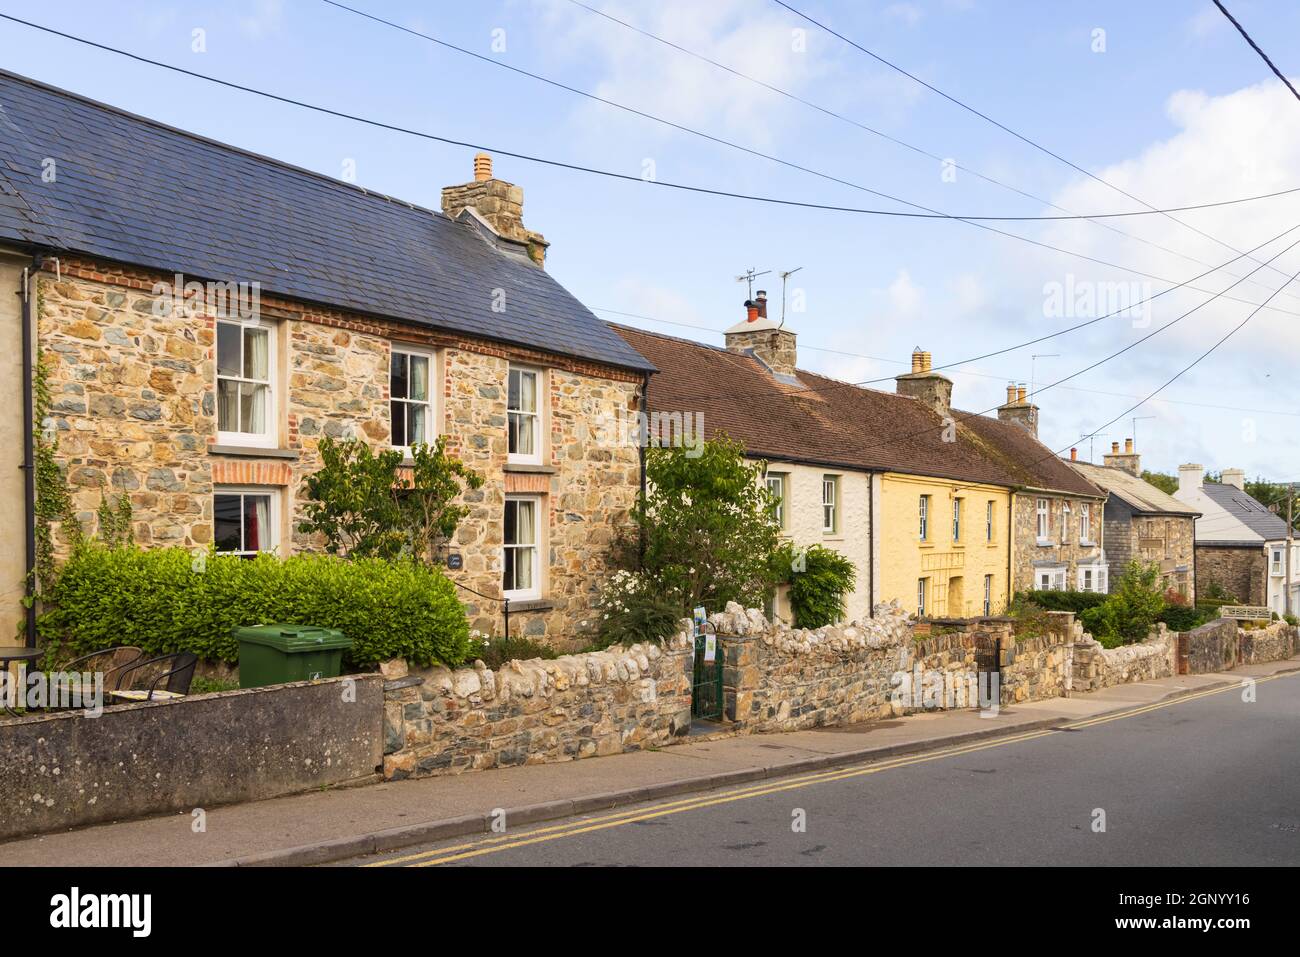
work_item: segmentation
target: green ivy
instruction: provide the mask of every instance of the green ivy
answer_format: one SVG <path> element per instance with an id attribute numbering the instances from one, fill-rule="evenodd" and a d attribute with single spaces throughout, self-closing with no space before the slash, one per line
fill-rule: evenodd
<path id="1" fill-rule="evenodd" d="M 817 628 L 843 620 L 847 598 L 855 588 L 856 574 L 853 562 L 835 551 L 816 544 L 802 551 L 787 543 L 780 558 L 789 573 L 789 599 L 796 626 L 802 628 Z"/>

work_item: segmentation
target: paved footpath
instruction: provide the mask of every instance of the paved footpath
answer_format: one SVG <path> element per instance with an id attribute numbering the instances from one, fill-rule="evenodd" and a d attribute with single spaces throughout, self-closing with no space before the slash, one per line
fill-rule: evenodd
<path id="1" fill-rule="evenodd" d="M 916 753 L 1098 717 L 1229 684 L 1300 669 L 1300 659 L 1242 667 L 1230 673 L 1169 678 L 1106 689 L 1086 695 L 1015 705 L 988 719 L 973 711 L 929 713 L 851 726 L 777 734 L 724 737 L 615 756 L 322 791 L 206 810 L 206 832 L 194 834 L 190 812 L 91 827 L 0 844 L 0 864 L 11 866 L 80 865 L 315 864 L 424 845 L 445 839 L 488 833 L 494 814 L 503 808 L 510 826 L 641 804 L 648 801 Z"/>

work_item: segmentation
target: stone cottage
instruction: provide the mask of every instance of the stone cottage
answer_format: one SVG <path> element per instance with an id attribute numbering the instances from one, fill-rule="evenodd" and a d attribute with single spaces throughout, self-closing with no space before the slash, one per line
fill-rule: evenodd
<path id="1" fill-rule="evenodd" d="M 642 476 L 636 446 L 603 441 L 596 424 L 638 409 L 651 365 L 547 274 L 545 239 L 523 226 L 521 188 L 495 178 L 488 156 L 475 157 L 473 181 L 443 190 L 441 211 L 427 209 L 150 121 L 12 74 L 0 73 L 0 309 L 4 317 L 4 431 L 11 467 L 1 470 L 0 511 L 8 542 L 31 541 L 21 473 L 31 362 L 24 362 L 24 333 L 43 354 L 51 396 L 49 423 L 82 520 L 89 525 L 104 494 L 129 494 L 139 543 L 238 553 L 312 551 L 322 544 L 298 532 L 304 478 L 317 468 L 320 438 L 357 436 L 377 447 L 407 448 L 445 435 L 450 450 L 485 476 L 484 487 L 465 496 L 472 510 L 446 549 L 448 575 L 461 585 L 473 627 L 500 634 L 503 597 L 512 599 L 512 630 L 564 643 L 577 639 L 603 575 L 607 547 L 633 504 Z M 30 557 L 11 547 L 0 570 L 7 619 L 13 619 Z"/>
<path id="2" fill-rule="evenodd" d="M 1015 493 L 1013 528 L 1013 575 L 1015 591 L 1051 590 L 1107 591 L 1108 567 L 1104 545 L 1104 508 L 1107 495 L 1086 477 L 1068 467 L 1037 441 L 1040 409 L 1028 399 L 1025 385 L 1008 383 L 1006 402 L 997 410 L 999 420 L 1019 428 L 1032 437 L 1035 446 L 1056 464 L 1049 469 L 1046 462 L 1037 463 L 1036 472 L 1053 479 L 1047 483 L 1029 475 Z"/>
<path id="3" fill-rule="evenodd" d="M 1101 466 L 1077 460 L 1073 449 L 1070 464 L 1092 483 L 1108 493 L 1104 509 L 1106 559 L 1109 566 L 1109 583 L 1112 589 L 1130 562 L 1154 563 L 1159 567 L 1163 586 L 1176 591 L 1194 605 L 1196 594 L 1195 542 L 1195 523 L 1199 513 L 1141 478 L 1140 455 L 1134 450 L 1132 439 L 1127 439 L 1122 453 L 1117 441 Z"/>

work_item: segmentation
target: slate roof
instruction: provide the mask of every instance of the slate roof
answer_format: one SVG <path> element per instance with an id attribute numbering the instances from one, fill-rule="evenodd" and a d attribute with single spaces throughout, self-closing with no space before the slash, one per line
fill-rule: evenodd
<path id="1" fill-rule="evenodd" d="M 1201 513 L 1186 503 L 1182 502 L 1141 478 L 1119 468 L 1098 465 L 1087 462 L 1069 462 L 1068 464 L 1094 484 L 1126 502 L 1136 512 L 1146 514 L 1167 514 L 1188 517 L 1198 517 Z"/>
<path id="2" fill-rule="evenodd" d="M 88 255 L 203 280 L 257 282 L 266 293 L 637 370 L 649 370 L 649 364 L 541 268 L 486 241 L 475 226 L 314 173 L 220 143 L 0 70 L 0 240 Z M 506 312 L 492 312 L 493 289 L 506 290 Z M 42 181 L 42 161 L 56 159 L 55 182 Z"/>
<path id="3" fill-rule="evenodd" d="M 702 413 L 706 438 L 720 431 L 744 443 L 751 456 L 855 470 L 891 471 L 995 485 L 1026 487 L 1101 498 L 1105 495 L 1019 426 L 954 410 L 958 423 L 956 443 L 942 441 L 943 424 L 939 416 L 918 400 L 893 393 L 859 387 L 800 370 L 797 385 L 782 384 L 755 358 L 704 344 L 614 324 L 619 334 L 659 369 L 650 380 L 648 400 L 650 411 Z"/>
<path id="4" fill-rule="evenodd" d="M 1263 541 L 1274 541 L 1286 539 L 1287 534 L 1286 521 L 1244 491 L 1226 483 L 1204 482 L 1201 487 L 1204 494 L 1252 531 L 1259 535 Z"/>

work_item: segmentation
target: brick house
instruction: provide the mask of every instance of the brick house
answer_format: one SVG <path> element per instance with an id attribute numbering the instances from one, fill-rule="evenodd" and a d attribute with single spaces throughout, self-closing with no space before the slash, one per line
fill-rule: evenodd
<path id="1" fill-rule="evenodd" d="M 766 300 L 762 292 L 746 306 L 746 318 L 725 330 L 723 348 L 619 326 L 622 337 L 656 366 L 647 395 L 649 411 L 670 416 L 699 415 L 705 438 L 722 431 L 744 443 L 753 459 L 766 461 L 768 485 L 783 499 L 782 515 L 789 537 L 798 545 L 822 544 L 847 556 L 857 567 L 857 589 L 847 609 L 849 619 L 862 618 L 879 602 L 897 600 L 910 612 L 927 617 L 966 617 L 1002 613 L 1016 588 L 1030 588 L 1028 572 L 1017 585 L 1014 572 L 1026 546 L 1016 538 L 1014 503 L 1026 489 L 1064 501 L 1088 502 L 1099 554 L 1102 493 L 1068 467 L 1019 423 L 951 409 L 952 381 L 932 368 L 928 353 L 914 353 L 911 372 L 897 377 L 895 392 L 859 387 L 798 368 L 796 333 L 766 316 Z"/>
<path id="2" fill-rule="evenodd" d="M 404 448 L 445 435 L 450 450 L 484 475 L 484 487 L 464 497 L 472 510 L 447 548 L 450 577 L 463 585 L 472 627 L 500 633 L 503 595 L 512 598 L 512 631 L 572 643 L 589 615 L 610 542 L 634 501 L 642 476 L 637 448 L 603 441 L 594 423 L 637 409 L 651 365 L 545 272 L 546 240 L 522 225 L 522 190 L 493 177 L 488 156 L 475 157 L 473 182 L 444 189 L 439 213 L 159 124 L 11 74 L 0 75 L 0 286 L 4 325 L 4 431 L 14 468 L 5 469 L 0 504 L 10 542 L 19 540 L 24 507 L 19 472 L 24 398 L 23 317 L 48 366 L 52 422 L 77 509 L 88 526 L 105 491 L 129 494 L 139 543 L 243 553 L 312 551 L 322 544 L 299 532 L 304 478 L 317 468 L 320 437 L 359 436 L 377 447 Z M 0 571 L 9 618 L 27 567 L 13 548 Z"/>
<path id="3" fill-rule="evenodd" d="M 1160 569 L 1163 587 L 1175 590 L 1193 604 L 1196 597 L 1195 524 L 1200 513 L 1142 479 L 1140 461 L 1130 439 L 1126 441 L 1124 453 L 1116 442 L 1101 466 L 1071 459 L 1071 465 L 1095 485 L 1109 493 L 1104 508 L 1104 538 L 1111 590 L 1131 560 L 1156 564 Z"/>
<path id="4" fill-rule="evenodd" d="M 1179 484 L 1174 497 L 1199 511 L 1195 532 L 1196 576 L 1203 595 L 1207 585 L 1216 584 L 1243 604 L 1267 608 L 1278 615 L 1286 614 L 1288 590 L 1291 598 L 1291 609 L 1300 608 L 1300 587 L 1294 580 L 1300 565 L 1300 542 L 1291 541 L 1291 561 L 1287 561 L 1287 522 L 1244 491 L 1245 473 L 1240 469 L 1223 469 L 1220 482 L 1206 481 L 1204 468 L 1198 464 L 1184 464 L 1179 467 Z"/>

